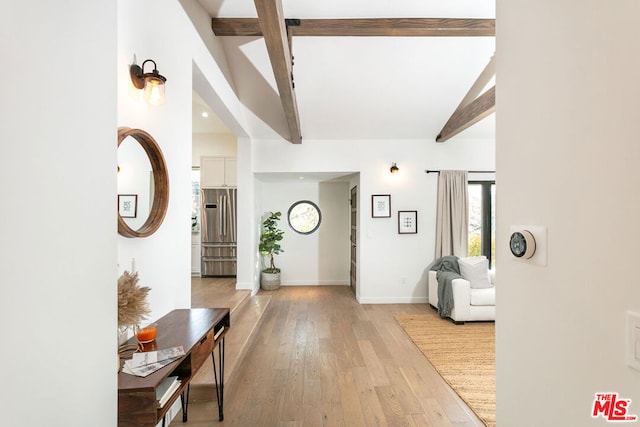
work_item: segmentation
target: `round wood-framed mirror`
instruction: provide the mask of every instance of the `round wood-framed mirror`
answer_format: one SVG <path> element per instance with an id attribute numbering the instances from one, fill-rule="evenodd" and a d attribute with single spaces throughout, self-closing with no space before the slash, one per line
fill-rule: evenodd
<path id="1" fill-rule="evenodd" d="M 131 137 L 135 139 L 145 151 L 150 163 L 153 177 L 153 192 L 151 206 L 148 217 L 142 226 L 136 230 L 132 229 L 125 221 L 120 214 L 120 206 L 118 206 L 118 233 L 123 236 L 131 238 L 138 237 L 147 237 L 151 235 L 159 228 L 163 221 L 167 211 L 169 196 L 169 179 L 165 159 L 159 146 L 153 137 L 144 130 L 125 127 L 118 128 L 118 148 L 127 137 Z"/>

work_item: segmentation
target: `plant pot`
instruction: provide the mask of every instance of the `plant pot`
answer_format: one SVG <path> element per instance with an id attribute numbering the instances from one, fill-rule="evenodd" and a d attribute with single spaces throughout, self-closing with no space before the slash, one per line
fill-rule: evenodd
<path id="1" fill-rule="evenodd" d="M 281 282 L 281 273 L 271 273 L 261 272 L 261 279 L 260 281 L 262 290 L 274 290 L 279 289 Z"/>

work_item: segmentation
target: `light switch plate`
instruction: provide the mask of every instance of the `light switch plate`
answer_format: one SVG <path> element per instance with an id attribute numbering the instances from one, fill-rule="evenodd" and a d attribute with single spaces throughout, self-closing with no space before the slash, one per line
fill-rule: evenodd
<path id="1" fill-rule="evenodd" d="M 629 311 L 627 313 L 627 362 L 628 366 L 639 371 L 640 371 L 640 313 Z"/>

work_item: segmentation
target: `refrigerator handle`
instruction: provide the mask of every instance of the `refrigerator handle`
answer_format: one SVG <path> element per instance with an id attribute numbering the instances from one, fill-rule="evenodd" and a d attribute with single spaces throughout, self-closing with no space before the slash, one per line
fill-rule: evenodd
<path id="1" fill-rule="evenodd" d="M 204 193 L 201 189 L 201 222 L 201 239 L 208 235 L 207 226 L 207 222 L 205 219 L 205 213 L 206 205 L 204 201 Z"/>
<path id="2" fill-rule="evenodd" d="M 222 223 L 221 221 L 222 227 L 222 235 L 225 236 L 227 235 L 227 196 L 222 196 L 222 210 L 221 208 L 222 216 Z"/>
<path id="3" fill-rule="evenodd" d="M 222 236 L 224 233 L 221 224 L 223 224 L 223 220 L 224 218 L 222 204 L 223 206 L 223 196 L 220 196 L 220 198 L 218 201 L 218 211 L 219 217 L 218 224 L 220 224 L 219 232 Z"/>

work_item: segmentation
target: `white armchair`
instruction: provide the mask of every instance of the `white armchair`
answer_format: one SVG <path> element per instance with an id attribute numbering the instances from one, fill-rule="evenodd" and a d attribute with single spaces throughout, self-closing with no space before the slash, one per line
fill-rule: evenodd
<path id="1" fill-rule="evenodd" d="M 494 287 L 495 273 L 489 270 L 489 279 L 492 285 L 491 287 L 483 288 L 472 288 L 470 282 L 462 278 L 452 280 L 452 286 L 454 306 L 450 315 L 451 319 L 456 323 L 463 323 L 467 321 L 495 321 L 495 285 Z M 428 299 L 430 305 L 437 309 L 438 305 L 438 284 L 436 271 L 429 271 L 428 276 Z"/>

